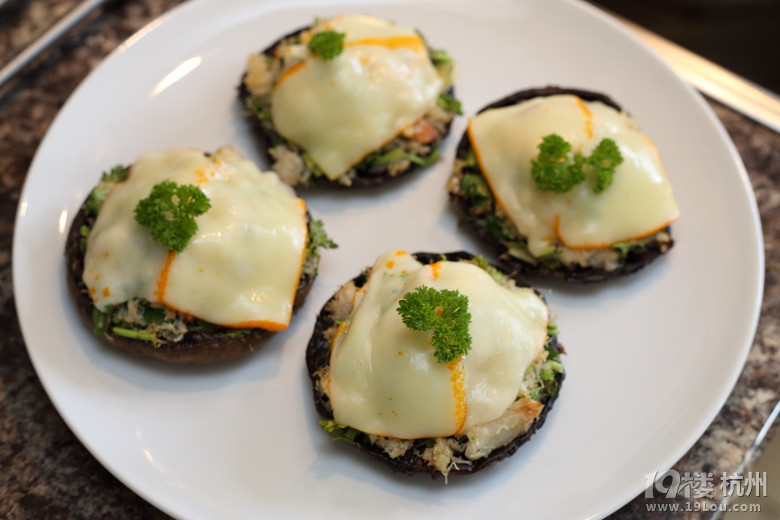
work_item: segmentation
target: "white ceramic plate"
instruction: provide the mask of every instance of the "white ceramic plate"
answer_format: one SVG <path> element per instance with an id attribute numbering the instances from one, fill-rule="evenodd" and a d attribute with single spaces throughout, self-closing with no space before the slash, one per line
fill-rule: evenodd
<path id="1" fill-rule="evenodd" d="M 724 402 L 740 372 L 754 333 L 762 288 L 762 243 L 754 197 L 736 152 L 707 106 L 650 52 L 613 23 L 584 4 L 544 0 L 410 3 L 201 0 L 186 4 L 136 34 L 93 73 L 69 100 L 41 145 L 30 172 L 19 209 L 13 261 L 18 311 L 31 358 L 51 399 L 76 435 L 108 469 L 143 497 L 174 516 L 185 518 L 361 518 L 367 515 L 397 518 L 471 518 L 489 511 L 497 516 L 558 519 L 603 517 L 643 491 L 646 474 L 669 468 L 700 436 Z M 314 290 L 288 330 L 276 336 L 263 350 L 241 360 L 200 368 L 162 366 L 106 350 L 80 322 L 65 289 L 63 256 L 64 236 L 76 210 L 104 169 L 131 161 L 146 151 L 186 145 L 212 150 L 227 142 L 259 161 L 260 157 L 234 96 L 247 54 L 319 16 L 351 11 L 372 12 L 422 30 L 432 44 L 448 50 L 461 66 L 457 89 L 466 114 L 519 88 L 557 84 L 607 92 L 634 114 L 659 147 L 683 212 L 673 230 L 678 243 L 670 254 L 628 279 L 597 286 L 575 287 L 543 285 L 566 347 L 568 375 L 558 402 L 541 432 L 512 458 L 471 478 L 453 478 L 447 486 L 426 478 L 396 476 L 348 446 L 331 441 L 317 426 L 303 359 L 316 312 L 336 288 L 387 249 L 487 251 L 460 233 L 443 189 L 466 118 L 458 118 L 438 164 L 416 176 L 376 190 L 348 193 L 306 193 L 312 215 L 323 220 L 340 249 L 326 252 Z"/>

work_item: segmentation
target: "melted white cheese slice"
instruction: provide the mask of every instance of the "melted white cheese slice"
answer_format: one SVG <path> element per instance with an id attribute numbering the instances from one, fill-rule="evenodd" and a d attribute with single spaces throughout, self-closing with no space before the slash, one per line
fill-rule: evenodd
<path id="1" fill-rule="evenodd" d="M 664 228 L 679 217 L 679 210 L 656 148 L 650 139 L 639 131 L 637 123 L 626 114 L 599 102 L 584 102 L 572 94 L 536 98 L 508 107 L 488 110 L 473 117 L 469 122 L 468 133 L 482 170 L 500 206 L 521 234 L 527 237 L 530 252 L 537 256 L 549 252 L 551 244 L 557 239 L 569 248 L 582 249 L 606 247 L 616 243 L 644 237 Z M 616 141 L 624 161 L 616 168 L 611 186 L 599 194 L 594 194 L 589 179 L 563 194 L 539 190 L 530 175 L 531 161 L 538 153 L 538 145 L 544 136 L 555 133 L 572 144 L 572 150 L 587 156 L 604 137 Z"/>
<path id="2" fill-rule="evenodd" d="M 426 48 L 420 37 L 413 31 L 374 17 L 350 15 L 335 18 L 316 24 L 310 35 L 327 29 L 345 33 L 344 48 L 340 55 L 328 61 L 315 57 L 304 46 L 296 52 L 306 57 L 282 72 L 273 92 L 271 111 L 274 125 L 280 134 L 303 148 L 331 180 L 338 178 L 370 153 L 380 148 L 421 117 L 433 106 L 444 87 L 444 82 L 428 57 Z"/>
<path id="3" fill-rule="evenodd" d="M 274 330 L 285 329 L 289 323 L 300 274 L 307 236 L 306 208 L 303 201 L 273 173 L 260 171 L 253 163 L 230 148 L 222 147 L 209 158 L 199 150 L 181 149 L 143 155 L 132 166 L 127 180 L 116 185 L 105 199 L 88 239 L 83 277 L 98 310 L 137 297 L 161 303 L 215 324 L 239 327 L 258 327 Z M 210 199 L 211 209 L 197 218 L 198 232 L 180 253 L 170 253 L 152 238 L 148 229 L 139 225 L 134 218 L 134 209 L 138 201 L 148 196 L 153 186 L 165 180 L 198 186 Z"/>
<path id="4" fill-rule="evenodd" d="M 404 439 L 447 436 L 498 418 L 517 397 L 525 371 L 529 365 L 539 354 L 545 342 L 548 310 L 541 298 L 528 288 L 507 288 L 496 283 L 485 271 L 470 263 L 446 261 L 424 266 L 404 252 L 390 252 L 379 257 L 372 269 L 367 282 L 357 294 L 350 317 L 342 323 L 333 343 L 330 365 L 329 393 L 335 420 L 365 432 Z M 406 327 L 397 311 L 398 303 L 405 293 L 422 285 L 440 289 L 455 289 L 468 297 L 472 319 L 469 330 L 472 337 L 472 348 L 466 355 L 448 364 L 441 364 L 435 360 L 430 331 L 415 331 Z"/>

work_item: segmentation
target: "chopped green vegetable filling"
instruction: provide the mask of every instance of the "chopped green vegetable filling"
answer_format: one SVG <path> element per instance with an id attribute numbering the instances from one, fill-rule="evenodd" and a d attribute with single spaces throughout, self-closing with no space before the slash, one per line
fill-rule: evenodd
<path id="1" fill-rule="evenodd" d="M 320 250 L 321 248 L 332 249 L 339 247 L 327 234 L 324 228 L 322 221 L 318 220 L 310 220 L 308 227 L 308 234 L 305 255 L 304 272 L 316 277 L 320 257 Z"/>
<path id="2" fill-rule="evenodd" d="M 87 215 L 94 216 L 98 214 L 101 205 L 105 198 L 111 190 L 114 184 L 126 180 L 129 173 L 129 168 L 120 165 L 116 165 L 109 172 L 103 172 L 101 176 L 101 181 L 91 192 L 85 203 L 85 211 Z"/>
<path id="3" fill-rule="evenodd" d="M 333 420 L 320 420 L 317 424 L 321 427 L 335 440 L 344 440 L 349 442 L 353 442 L 361 432 L 358 430 L 348 426 L 342 425 Z"/>
<path id="4" fill-rule="evenodd" d="M 500 240 L 507 240 L 511 238 L 513 234 L 511 226 L 507 220 L 492 214 L 488 214 L 485 219 L 485 231 L 489 234 Z"/>
<path id="5" fill-rule="evenodd" d="M 470 200 L 473 205 L 484 207 L 490 205 L 494 199 L 487 183 L 481 175 L 471 173 L 467 173 L 462 176 L 461 183 L 461 187 L 464 193 Z"/>
<path id="6" fill-rule="evenodd" d="M 555 336 L 559 334 L 559 330 L 556 324 L 551 321 L 547 323 L 547 335 L 550 336 Z M 553 352 L 557 357 L 557 351 L 553 350 Z"/>
<path id="7" fill-rule="evenodd" d="M 497 283 L 502 284 L 506 283 L 507 277 L 501 271 L 494 267 L 481 255 L 477 255 L 473 260 L 474 264 L 488 273 Z"/>
<path id="8" fill-rule="evenodd" d="M 448 93 L 444 92 L 437 97 L 437 105 L 444 110 L 453 114 L 462 115 L 462 109 L 461 102 Z"/>
<path id="9" fill-rule="evenodd" d="M 625 258 L 631 250 L 642 245 L 642 241 L 627 241 L 613 244 L 611 247 L 619 253 L 621 258 Z"/>
<path id="10" fill-rule="evenodd" d="M 116 335 L 132 339 L 135 339 L 152 342 L 156 341 L 156 335 L 150 332 L 146 332 L 130 329 L 119 327 L 113 327 L 112 332 Z"/>

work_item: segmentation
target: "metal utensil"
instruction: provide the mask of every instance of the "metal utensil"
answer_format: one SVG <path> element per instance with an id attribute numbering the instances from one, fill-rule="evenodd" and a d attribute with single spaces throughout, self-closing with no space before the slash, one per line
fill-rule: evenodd
<path id="1" fill-rule="evenodd" d="M 88 14 L 104 3 L 105 0 L 85 0 L 42 35 L 34 42 L 19 54 L 0 70 L 0 87 L 16 74 L 35 57 L 70 30 Z"/>

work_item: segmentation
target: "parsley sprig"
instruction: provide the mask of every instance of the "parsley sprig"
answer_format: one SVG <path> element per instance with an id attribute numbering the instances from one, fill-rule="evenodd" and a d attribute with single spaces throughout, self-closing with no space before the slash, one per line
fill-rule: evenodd
<path id="1" fill-rule="evenodd" d="M 172 181 L 166 180 L 155 185 L 148 197 L 139 201 L 134 211 L 136 221 L 141 225 L 149 228 L 153 238 L 171 251 L 181 252 L 197 231 L 197 224 L 194 218 L 206 212 L 211 206 L 209 199 L 199 188 L 193 185 L 179 185 Z"/>
<path id="2" fill-rule="evenodd" d="M 587 174 L 593 174 L 593 192 L 599 194 L 611 185 L 614 173 L 618 165 L 624 161 L 614 140 L 607 138 L 602 139 L 588 157 L 584 156 L 578 152 L 570 154 L 573 146 L 557 134 L 549 134 L 543 138 L 538 147 L 539 152 L 536 158 L 531 160 L 531 175 L 540 190 L 562 193 L 568 192 L 575 186 L 585 180 Z"/>
<path id="3" fill-rule="evenodd" d="M 431 343 L 435 350 L 434 355 L 439 363 L 448 363 L 467 353 L 471 346 L 471 337 L 469 331 L 469 325 L 471 321 L 471 315 L 468 311 L 468 297 L 455 290 L 444 289 L 440 290 L 425 286 L 421 286 L 405 295 L 399 302 L 397 310 L 403 322 L 409 329 L 422 331 L 433 330 Z"/>
<path id="4" fill-rule="evenodd" d="M 312 53 L 316 54 L 322 59 L 326 61 L 331 60 L 343 52 L 345 33 L 341 33 L 333 30 L 325 30 L 314 34 L 308 43 L 308 47 Z"/>

